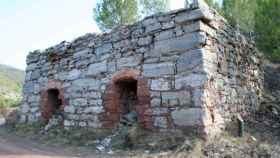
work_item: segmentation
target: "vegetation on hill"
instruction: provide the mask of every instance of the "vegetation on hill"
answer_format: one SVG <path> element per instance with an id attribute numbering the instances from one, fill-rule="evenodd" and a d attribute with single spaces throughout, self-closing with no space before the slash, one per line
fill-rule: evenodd
<path id="1" fill-rule="evenodd" d="M 20 101 L 21 97 L 21 93 L 22 87 L 24 80 L 24 71 L 9 66 L 3 65 L 0 64 L 0 108 L 3 107 L 13 107 L 18 105 Z"/>

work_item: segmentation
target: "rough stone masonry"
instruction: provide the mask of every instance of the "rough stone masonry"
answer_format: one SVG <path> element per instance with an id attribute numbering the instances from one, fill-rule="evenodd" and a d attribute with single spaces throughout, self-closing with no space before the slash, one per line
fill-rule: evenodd
<path id="1" fill-rule="evenodd" d="M 41 121 L 48 123 L 54 114 L 58 113 L 62 116 L 61 127 L 113 128 L 117 126 L 122 116 L 131 112 L 136 112 L 138 125 L 149 130 L 158 131 L 181 130 L 185 132 L 194 131 L 204 135 L 214 135 L 218 133 L 238 114 L 245 118 L 251 115 L 258 109 L 263 87 L 263 78 L 262 57 L 255 47 L 253 41 L 247 38 L 238 31 L 229 26 L 223 18 L 202 1 L 196 0 L 186 8 L 150 16 L 132 25 L 119 27 L 109 33 L 99 34 L 87 34 L 78 38 L 71 42 L 64 42 L 42 51 L 38 50 L 31 52 L 27 58 L 26 76 L 23 91 L 23 98 L 21 106 L 21 116 L 20 121 L 26 123 Z"/>

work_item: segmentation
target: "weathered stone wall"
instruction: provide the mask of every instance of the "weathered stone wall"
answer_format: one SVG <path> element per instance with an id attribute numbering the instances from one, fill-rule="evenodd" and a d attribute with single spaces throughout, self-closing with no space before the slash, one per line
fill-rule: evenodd
<path id="1" fill-rule="evenodd" d="M 207 23 L 211 28 L 208 32 L 205 50 L 214 53 L 211 57 L 208 55 L 205 68 L 209 79 L 204 91 L 204 103 L 210 111 L 213 123 L 217 127 L 224 128 L 228 125 L 237 118 L 237 114 L 246 120 L 249 117 L 253 116 L 258 109 L 262 99 L 263 87 L 264 80 L 263 61 L 264 57 L 262 55 L 256 48 L 253 40 L 243 35 L 237 30 L 228 25 L 223 18 L 216 14 L 213 19 Z M 207 128 L 211 130 L 215 130 L 218 128 Z"/>
<path id="2" fill-rule="evenodd" d="M 48 100 L 48 89 L 58 89 L 62 106 L 60 107 L 64 114 L 64 126 L 69 127 L 76 126 L 98 128 L 112 128 L 116 126 L 124 109 L 119 98 L 121 91 L 118 82 L 137 81 L 137 102 L 135 106 L 140 125 L 145 128 L 154 130 L 179 129 L 189 130 L 191 126 L 200 133 L 209 134 L 214 133 L 224 126 L 231 117 L 238 113 L 244 115 L 258 107 L 258 97 L 262 88 L 262 71 L 260 57 L 254 46 L 240 34 L 228 26 L 223 19 L 203 3 L 193 4 L 188 8 L 148 17 L 133 25 L 120 27 L 109 33 L 99 35 L 89 34 L 76 39 L 70 43 L 64 42 L 42 51 L 35 51 L 30 53 L 27 58 L 26 78 L 23 90 L 23 102 L 21 108 L 21 122 L 35 122 L 52 114 Z"/>

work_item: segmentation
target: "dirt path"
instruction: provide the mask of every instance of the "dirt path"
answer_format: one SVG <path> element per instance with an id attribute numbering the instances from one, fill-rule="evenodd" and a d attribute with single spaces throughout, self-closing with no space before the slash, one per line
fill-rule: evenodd
<path id="1" fill-rule="evenodd" d="M 23 139 L 16 136 L 13 136 L 9 134 L 6 130 L 0 127 L 0 158 L 77 158 L 74 156 L 70 155 L 63 152 L 56 151 L 56 149 L 47 149 L 43 150 L 38 144 L 35 144 Z"/>
<path id="2" fill-rule="evenodd" d="M 12 134 L 8 132 L 5 128 L 1 127 L 0 128 L 0 158 L 97 158 L 114 157 L 116 156 L 103 155 L 97 154 L 93 152 L 86 152 L 82 154 L 77 150 L 75 149 L 66 148 L 62 147 L 52 147 L 46 146 L 39 144 L 35 141 L 30 140 L 19 137 Z"/>

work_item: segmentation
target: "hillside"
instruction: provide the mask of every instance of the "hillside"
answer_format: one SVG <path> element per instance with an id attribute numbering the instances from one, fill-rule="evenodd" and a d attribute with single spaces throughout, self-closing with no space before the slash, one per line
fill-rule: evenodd
<path id="1" fill-rule="evenodd" d="M 16 104 L 19 101 L 21 93 L 22 85 L 24 80 L 24 76 L 25 74 L 23 70 L 20 70 L 9 66 L 3 65 L 0 64 L 0 107 L 8 106 L 12 106 Z"/>

